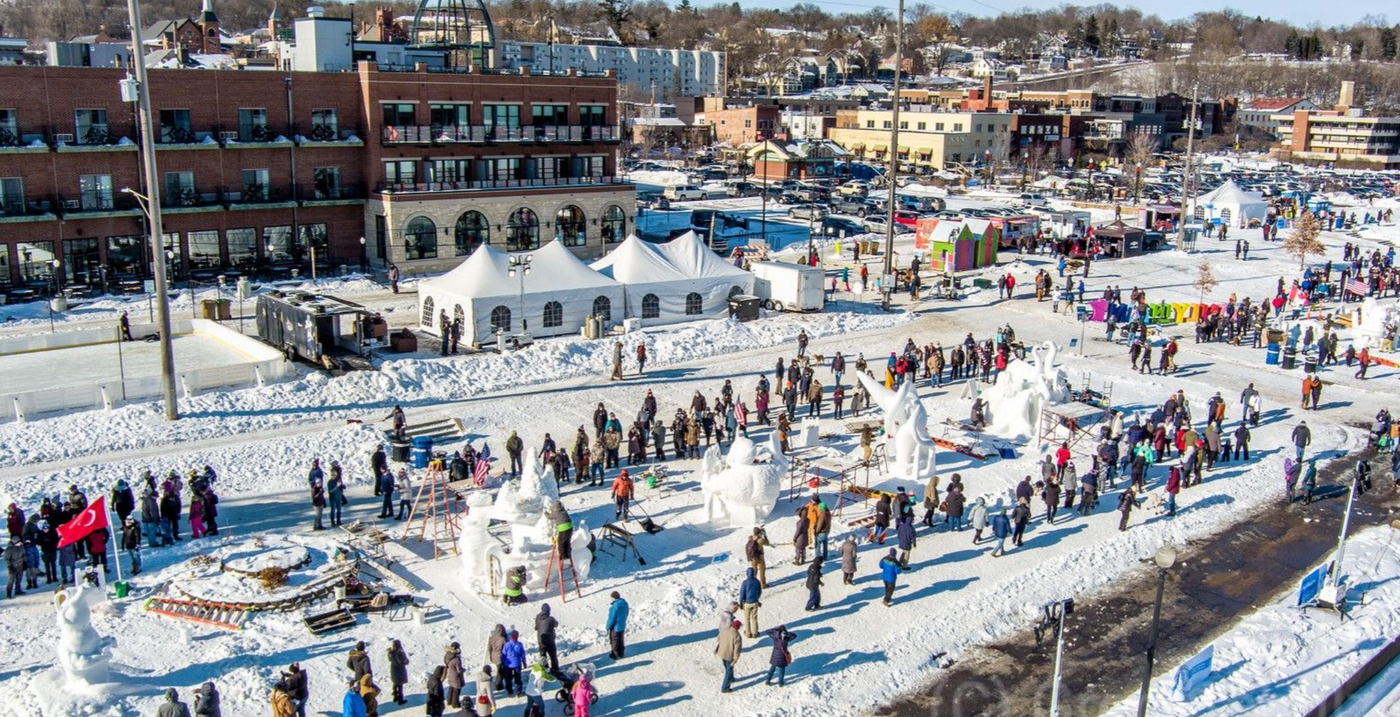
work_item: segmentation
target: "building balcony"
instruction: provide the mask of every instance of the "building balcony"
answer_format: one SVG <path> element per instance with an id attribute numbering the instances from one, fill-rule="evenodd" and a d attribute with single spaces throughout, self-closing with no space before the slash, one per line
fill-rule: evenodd
<path id="1" fill-rule="evenodd" d="M 579 126 L 575 125 L 506 127 L 502 126 L 467 125 L 445 126 L 423 125 L 393 125 L 382 128 L 381 140 L 385 145 L 414 144 L 421 145 L 508 143 L 605 142 L 621 141 L 620 128 L 613 126 Z"/>
<path id="2" fill-rule="evenodd" d="M 511 189 L 567 187 L 610 185 L 631 186 L 611 176 L 588 176 L 580 177 L 472 180 L 457 182 L 400 183 L 381 182 L 376 185 L 375 193 L 387 195 L 422 194 Z"/>
<path id="3" fill-rule="evenodd" d="M 164 213 L 187 213 L 222 208 L 224 204 L 224 192 L 215 192 L 201 193 L 191 186 L 176 190 L 166 189 L 161 196 L 161 205 Z"/>
<path id="4" fill-rule="evenodd" d="M 230 209 L 266 207 L 276 205 L 283 205 L 290 206 L 294 204 L 286 195 L 282 189 L 258 184 L 250 184 L 234 189 L 222 192 Z"/>
<path id="5" fill-rule="evenodd" d="M 218 131 L 219 140 L 227 149 L 236 147 L 241 149 L 275 147 L 288 145 L 292 142 L 281 129 L 268 125 L 256 125 L 251 127 L 232 131 Z"/>
<path id="6" fill-rule="evenodd" d="M 355 184 L 339 184 L 334 186 L 320 185 L 308 185 L 300 187 L 297 197 L 304 204 L 349 204 L 362 203 L 366 198 L 365 188 L 361 185 Z"/>
<path id="7" fill-rule="evenodd" d="M 23 132 L 20 128 L 12 126 L 0 126 L 0 154 L 13 154 L 40 153 L 48 150 L 48 137 L 43 133 Z"/>
<path id="8" fill-rule="evenodd" d="M 135 198 L 127 194 L 113 194 L 106 192 L 81 192 L 75 195 L 60 196 L 57 203 L 59 214 L 65 217 L 76 217 L 94 218 L 106 216 L 140 215 L 141 209 Z"/>
<path id="9" fill-rule="evenodd" d="M 54 204 L 51 198 L 25 197 L 18 194 L 2 193 L 0 197 L 0 222 L 31 221 L 54 218 Z"/>

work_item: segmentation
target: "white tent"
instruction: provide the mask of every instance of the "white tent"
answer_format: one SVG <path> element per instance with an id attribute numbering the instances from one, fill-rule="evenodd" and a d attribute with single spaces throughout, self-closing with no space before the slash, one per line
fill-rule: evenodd
<path id="1" fill-rule="evenodd" d="M 484 244 L 458 267 L 438 278 L 419 282 L 420 330 L 440 334 L 440 315 L 445 310 L 450 319 L 462 319 L 464 340 L 474 343 L 491 342 L 497 327 L 511 333 L 526 331 L 537 337 L 578 333 L 589 313 L 603 316 L 605 326 L 619 322 L 623 317 L 624 291 L 622 285 L 592 270 L 558 242 L 553 242 L 534 252 L 509 255 Z M 512 256 L 528 257 L 530 270 L 523 278 L 511 276 L 509 263 Z"/>
<path id="2" fill-rule="evenodd" d="M 729 296 L 740 294 L 753 294 L 755 287 L 754 275 L 727 262 L 701 241 L 693 231 L 681 235 L 666 243 L 657 245 L 657 250 L 692 283 L 689 291 L 701 294 L 702 304 L 701 314 L 705 316 L 719 316 L 727 313 Z"/>
<path id="3" fill-rule="evenodd" d="M 643 325 L 654 325 L 684 320 L 687 316 L 687 297 L 691 290 L 688 279 L 653 246 L 641 240 L 630 234 L 625 241 L 603 258 L 589 265 L 601 274 L 625 285 L 627 317 L 640 319 Z"/>
<path id="4" fill-rule="evenodd" d="M 1232 181 L 1226 181 L 1223 185 L 1194 199 L 1192 209 L 1193 215 L 1197 215 L 1206 220 L 1220 220 L 1220 223 L 1235 228 L 1247 228 L 1252 220 L 1261 222 L 1267 217 L 1268 205 L 1261 194 L 1247 192 Z"/>

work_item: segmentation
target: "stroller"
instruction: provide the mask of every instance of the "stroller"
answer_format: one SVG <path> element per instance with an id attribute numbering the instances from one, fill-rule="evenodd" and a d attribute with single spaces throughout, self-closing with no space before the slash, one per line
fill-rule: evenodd
<path id="1" fill-rule="evenodd" d="M 580 674 L 586 674 L 589 678 L 590 704 L 596 704 L 599 698 L 599 694 L 593 681 L 596 673 L 594 664 L 588 663 L 577 663 L 579 664 L 564 666 L 559 670 L 550 672 L 552 676 L 559 680 L 562 686 L 555 694 L 556 700 L 563 704 L 564 715 L 573 715 L 575 710 L 572 697 L 572 690 Z"/>

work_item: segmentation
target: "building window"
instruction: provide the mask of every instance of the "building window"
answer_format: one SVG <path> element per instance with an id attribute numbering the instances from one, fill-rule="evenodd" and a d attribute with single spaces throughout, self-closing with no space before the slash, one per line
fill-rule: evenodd
<path id="1" fill-rule="evenodd" d="M 417 162 L 413 160 L 392 160 L 385 162 L 385 182 L 388 187 L 400 189 L 411 189 L 416 186 L 417 172 Z"/>
<path id="2" fill-rule="evenodd" d="M 489 244 L 489 224 L 482 213 L 475 211 L 468 211 L 461 215 L 456 221 L 454 229 L 456 256 L 471 255 L 480 245 Z"/>
<path id="3" fill-rule="evenodd" d="M 435 303 L 432 297 L 427 297 L 423 299 L 420 320 L 420 326 L 429 327 L 435 326 L 435 317 L 434 313 Z"/>
<path id="4" fill-rule="evenodd" d="M 238 110 L 239 123 L 238 136 L 239 141 L 246 142 L 265 142 L 273 139 L 272 134 L 268 126 L 268 117 L 266 108 L 243 108 Z"/>
<path id="5" fill-rule="evenodd" d="M 487 128 L 502 127 L 508 127 L 512 128 L 520 126 L 520 118 L 521 106 L 517 104 L 488 104 L 483 107 L 483 123 Z"/>
<path id="6" fill-rule="evenodd" d="M 256 264 L 257 251 L 256 246 L 257 234 L 254 228 L 234 228 L 225 230 L 225 238 L 228 249 L 229 263 L 235 267 L 250 268 Z"/>
<path id="7" fill-rule="evenodd" d="M 0 216 L 23 214 L 27 207 L 23 186 L 23 179 L 19 177 L 0 178 Z"/>
<path id="8" fill-rule="evenodd" d="M 107 263 L 109 271 L 109 279 L 142 279 L 148 275 L 147 268 L 149 252 L 146 251 L 147 239 L 143 236 L 108 236 L 107 241 Z"/>
<path id="9" fill-rule="evenodd" d="M 469 182 L 471 174 L 471 160 L 466 158 L 460 159 L 451 159 L 429 160 L 428 165 L 428 182 L 456 185 Z"/>
<path id="10" fill-rule="evenodd" d="M 427 217 L 419 216 L 409 221 L 405 233 L 405 260 L 431 259 L 437 257 L 437 228 L 433 221 Z"/>
<path id="11" fill-rule="evenodd" d="M 555 301 L 550 301 L 545 304 L 543 311 L 543 326 L 546 328 L 553 328 L 562 326 L 563 311 L 561 302 Z"/>
<path id="12" fill-rule="evenodd" d="M 84 211 L 107 210 L 113 209 L 112 180 L 110 175 L 81 175 L 79 179 L 80 197 L 80 206 Z"/>
<path id="13" fill-rule="evenodd" d="M 511 311 L 505 306 L 497 306 L 491 311 L 490 318 L 490 324 L 493 332 L 509 332 L 511 329 Z"/>
<path id="14" fill-rule="evenodd" d="M 322 200 L 342 198 L 339 167 L 319 167 L 313 169 L 313 190 L 315 199 Z"/>
<path id="15" fill-rule="evenodd" d="M 489 158 L 482 161 L 483 171 L 483 180 L 499 184 L 511 184 L 520 178 L 521 158 Z"/>
<path id="16" fill-rule="evenodd" d="M 294 261 L 299 264 L 303 263 L 307 248 L 314 249 L 314 256 L 320 261 L 324 262 L 329 259 L 327 225 L 324 223 L 299 224 L 297 241 L 294 245 L 292 251 Z"/>
<path id="17" fill-rule="evenodd" d="M 686 315 L 691 316 L 700 315 L 702 312 L 702 296 L 697 292 L 691 292 L 686 295 L 685 312 Z"/>
<path id="18" fill-rule="evenodd" d="M 575 205 L 567 205 L 559 210 L 555 217 L 556 240 L 562 242 L 565 246 L 576 247 L 586 245 L 586 218 L 583 211 Z"/>
<path id="19" fill-rule="evenodd" d="M 925 131 L 927 123 L 925 122 L 917 122 L 917 131 Z"/>
<path id="20" fill-rule="evenodd" d="M 179 207 L 184 206 L 195 206 L 198 202 L 198 195 L 195 189 L 194 177 L 193 172 L 165 172 L 164 176 L 162 202 L 163 206 Z"/>
<path id="21" fill-rule="evenodd" d="M 191 267 L 195 269 L 208 268 L 216 268 L 222 265 L 220 247 L 220 239 L 218 230 L 188 231 L 187 237 Z"/>
<path id="22" fill-rule="evenodd" d="M 446 128 L 450 129 L 465 128 L 470 127 L 470 105 L 466 104 L 444 103 L 435 103 L 429 105 L 430 113 L 430 121 L 434 132 L 438 132 Z"/>
<path id="23" fill-rule="evenodd" d="M 568 126 L 568 106 L 561 104 L 534 104 L 532 108 L 532 124 L 536 126 Z"/>
<path id="24" fill-rule="evenodd" d="M 242 189 L 241 200 L 245 202 L 264 202 L 270 199 L 269 177 L 269 171 L 265 169 L 245 169 L 241 171 Z"/>
<path id="25" fill-rule="evenodd" d="M 34 241 L 32 242 L 22 242 L 16 245 L 20 264 L 20 271 L 22 279 L 27 282 L 49 282 L 53 280 L 54 241 Z"/>
<path id="26" fill-rule="evenodd" d="M 874 129 L 875 127 L 875 121 L 873 120 L 867 120 L 866 123 L 866 128 L 870 129 Z"/>
<path id="27" fill-rule="evenodd" d="M 944 131 L 945 126 L 943 122 L 935 122 L 935 131 L 941 132 Z"/>
<path id="28" fill-rule="evenodd" d="M 606 296 L 599 296 L 594 299 L 592 310 L 592 315 L 599 319 L 606 324 L 611 322 L 611 306 L 610 299 Z"/>
<path id="29" fill-rule="evenodd" d="M 274 226 L 264 226 L 263 231 L 263 246 L 266 260 L 273 263 L 291 260 L 292 240 L 291 226 L 287 225 L 276 225 Z"/>
<path id="30" fill-rule="evenodd" d="M 8 246 L 0 244 L 0 286 L 8 287 L 12 284 L 10 251 Z"/>
<path id="31" fill-rule="evenodd" d="M 312 109 L 311 116 L 310 138 L 315 141 L 334 141 L 339 139 L 338 118 L 338 109 Z"/>
<path id="32" fill-rule="evenodd" d="M 71 284 L 92 286 L 101 283 L 98 240 L 94 238 L 64 239 L 63 246 L 64 259 L 62 265 L 66 280 Z"/>
<path id="33" fill-rule="evenodd" d="M 532 250 L 539 247 L 539 223 L 536 214 L 528 208 L 520 208 L 510 215 L 507 225 L 507 244 L 506 249 L 511 252 Z"/>
<path id="34" fill-rule="evenodd" d="M 604 157 L 600 156 L 585 156 L 577 158 L 579 164 L 580 170 L 577 176 L 581 178 L 586 178 L 599 179 L 603 177 L 605 169 L 604 161 Z"/>
<path id="35" fill-rule="evenodd" d="M 17 112 L 13 109 L 0 109 L 0 146 L 18 146 L 20 143 L 20 136 L 17 119 Z"/>
<path id="36" fill-rule="evenodd" d="M 75 121 L 75 140 L 77 144 L 95 145 L 108 143 L 110 137 L 107 119 L 107 109 L 79 109 L 74 111 Z"/>
<path id="37" fill-rule="evenodd" d="M 559 156 L 533 158 L 535 169 L 534 178 L 538 179 L 545 183 L 553 183 L 568 176 L 567 169 L 568 158 Z"/>
<path id="38" fill-rule="evenodd" d="M 659 298 L 656 294 L 649 293 L 643 296 L 641 305 L 642 319 L 652 319 L 659 318 L 660 313 Z"/>
<path id="39" fill-rule="evenodd" d="M 415 124 L 415 112 L 416 108 L 413 103 L 385 103 L 381 106 L 383 125 L 388 126 L 402 126 Z"/>
<path id="40" fill-rule="evenodd" d="M 626 218 L 623 209 L 617 205 L 611 205 L 605 209 L 601 224 L 601 233 L 604 244 L 618 243 L 624 240 L 626 229 Z"/>
<path id="41" fill-rule="evenodd" d="M 162 109 L 160 113 L 160 143 L 191 143 L 196 140 L 192 130 L 191 115 L 189 109 Z"/>
<path id="42" fill-rule="evenodd" d="M 602 105 L 584 105 L 579 107 L 580 117 L 580 125 L 589 127 L 599 127 L 606 126 L 606 107 Z"/>

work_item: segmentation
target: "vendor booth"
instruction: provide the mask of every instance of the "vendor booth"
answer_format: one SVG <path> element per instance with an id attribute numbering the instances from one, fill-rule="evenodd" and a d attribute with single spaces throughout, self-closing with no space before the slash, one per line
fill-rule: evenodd
<path id="1" fill-rule="evenodd" d="M 477 345 L 491 341 L 496 333 L 526 333 L 538 337 L 579 333 L 588 315 L 598 316 L 604 326 L 622 322 L 625 312 L 623 285 L 589 268 L 556 240 L 534 252 L 507 254 L 486 244 L 481 246 L 462 264 L 440 277 L 422 281 L 419 286 L 419 330 L 441 335 L 441 315 L 445 310 L 449 321 L 461 320 L 463 340 Z"/>
<path id="2" fill-rule="evenodd" d="M 1123 258 L 1137 256 L 1143 253 L 1145 232 L 1140 228 L 1129 226 L 1119 220 L 1109 224 L 1096 227 L 1094 234 L 1094 238 L 1101 248 L 1100 258 Z"/>
<path id="3" fill-rule="evenodd" d="M 1232 181 L 1228 181 L 1216 189 L 1196 197 L 1192 202 L 1193 214 L 1197 218 L 1216 225 L 1225 225 L 1231 228 L 1245 228 L 1261 224 L 1267 216 L 1269 207 L 1262 194 L 1247 192 Z"/>

